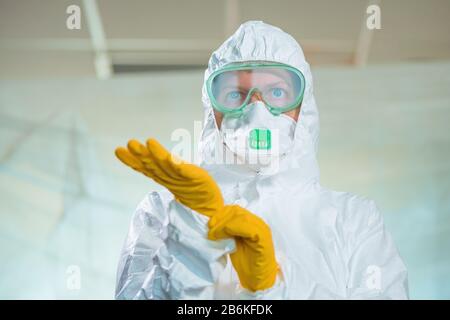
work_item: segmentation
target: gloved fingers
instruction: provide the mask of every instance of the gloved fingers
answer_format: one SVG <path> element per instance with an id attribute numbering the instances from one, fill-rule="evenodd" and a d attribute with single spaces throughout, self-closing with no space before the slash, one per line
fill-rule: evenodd
<path id="1" fill-rule="evenodd" d="M 157 167 L 156 163 L 151 158 L 150 154 L 145 146 L 141 144 L 138 140 L 133 139 L 128 142 L 127 147 L 131 154 L 132 154 L 141 161 L 144 167 L 149 171 L 151 178 L 157 176 L 162 182 L 171 184 L 171 182 Z"/>
<path id="2" fill-rule="evenodd" d="M 223 224 L 228 222 L 228 221 L 232 219 L 236 219 L 235 215 L 236 216 L 246 216 L 253 217 L 257 218 L 251 212 L 243 208 L 238 205 L 227 205 L 222 208 L 223 209 L 211 218 L 208 223 L 208 227 L 211 229 L 218 226 L 219 224 Z"/>
<path id="3" fill-rule="evenodd" d="M 117 147 L 119 148 L 116 148 L 115 153 L 116 156 L 121 162 L 137 171 L 142 172 L 146 169 L 144 167 L 142 163 L 142 162 L 129 152 L 126 148 L 121 147 Z"/>
<path id="4" fill-rule="evenodd" d="M 221 196 L 220 189 L 216 192 L 212 192 L 214 185 L 205 185 L 204 181 L 194 181 L 182 178 L 180 180 L 172 178 L 172 176 L 166 173 L 176 173 L 169 168 L 168 172 L 163 170 L 169 161 L 162 159 L 167 155 L 171 155 L 167 152 L 165 156 L 160 152 L 158 160 L 146 147 L 136 140 L 130 140 L 127 145 L 128 149 L 122 148 L 117 148 L 116 153 L 117 157 L 125 164 L 133 169 L 142 173 L 153 180 L 157 183 L 167 188 L 175 197 L 179 202 L 204 215 L 210 217 L 217 212 L 222 210 L 224 200 L 220 201 Z M 214 205 L 206 205 L 210 203 L 214 203 Z"/>
<path id="5" fill-rule="evenodd" d="M 191 181 L 196 180 L 205 180 L 205 176 L 209 176 L 206 170 L 195 165 L 187 162 L 176 156 L 167 151 L 161 144 L 154 139 L 147 139 L 147 148 L 156 159 L 167 162 L 168 168 L 165 169 L 171 173 L 174 178 Z"/>
<path id="6" fill-rule="evenodd" d="M 168 162 L 172 161 L 172 157 L 171 153 L 162 146 L 159 142 L 152 138 L 151 138 L 146 141 L 146 145 L 147 149 L 151 154 L 153 159 L 158 160 L 164 162 Z"/>
<path id="7" fill-rule="evenodd" d="M 154 180 L 156 182 L 164 186 L 168 183 L 166 180 L 160 178 L 158 172 L 152 168 L 144 164 L 136 155 L 138 150 L 136 143 L 132 148 L 133 152 L 134 153 L 130 152 L 130 148 L 126 149 L 122 147 L 117 148 L 115 152 L 116 156 L 126 165 Z"/>
<path id="8" fill-rule="evenodd" d="M 176 162 L 172 161 L 171 164 L 173 170 L 177 172 L 181 179 L 182 178 L 187 179 L 191 181 L 195 181 L 202 182 L 206 180 L 209 180 L 214 181 L 213 179 L 208 172 L 204 169 L 194 164 L 193 164 L 186 162 Z"/>
<path id="9" fill-rule="evenodd" d="M 249 240 L 254 241 L 258 241 L 262 235 L 260 230 L 253 224 L 245 217 L 235 216 L 235 218 L 230 220 L 229 222 L 225 224 L 223 228 L 225 233 L 235 237 L 240 237 Z"/>
<path id="10" fill-rule="evenodd" d="M 185 163 L 185 161 L 169 152 L 156 140 L 152 138 L 151 138 L 146 141 L 146 143 L 147 149 L 157 158 L 167 160 L 176 165 L 179 165 Z"/>
<path id="11" fill-rule="evenodd" d="M 160 144 L 154 139 L 148 139 L 146 143 L 148 149 L 151 157 L 155 159 L 154 164 L 163 172 L 172 179 L 172 184 L 183 189 L 179 191 L 184 192 L 178 196 L 186 200 L 197 200 L 194 202 L 201 202 L 204 196 L 203 202 L 211 202 L 213 196 L 217 199 L 216 203 L 222 203 L 221 208 L 223 205 L 223 201 L 221 192 L 219 188 L 212 178 L 211 178 L 206 170 L 193 164 L 187 163 L 170 153 Z M 215 211 L 221 211 L 220 207 Z"/>
<path id="12" fill-rule="evenodd" d="M 207 196 L 204 189 L 199 186 L 194 185 L 188 181 L 181 181 L 173 179 L 168 176 L 157 166 L 153 164 L 147 164 L 143 163 L 148 172 L 151 173 L 153 179 L 163 186 L 170 190 L 173 195 L 179 200 L 183 200 L 182 203 L 187 205 L 188 204 L 195 200 L 195 202 L 205 202 L 210 200 Z"/>
<path id="13" fill-rule="evenodd" d="M 166 178 L 158 172 L 158 170 L 153 167 L 147 166 L 144 163 L 145 170 L 143 173 L 148 177 L 155 181 L 157 183 L 168 189 L 174 194 L 175 194 L 174 186 L 173 185 L 170 181 L 166 180 Z"/>
<path id="14" fill-rule="evenodd" d="M 174 195 L 178 197 L 181 195 L 186 193 L 186 183 L 181 182 L 172 178 L 164 173 L 155 163 L 145 163 L 144 161 L 143 165 L 150 176 L 153 179 L 159 184 L 165 187 L 171 191 Z"/>
<path id="15" fill-rule="evenodd" d="M 181 181 L 177 179 L 175 179 L 164 170 L 164 166 L 156 161 L 150 160 L 150 158 L 141 158 L 142 161 L 144 166 L 145 167 L 149 170 L 150 170 L 163 181 L 164 181 L 164 186 L 168 188 L 173 188 L 178 190 L 182 188 L 186 189 L 186 184 L 189 182 L 185 181 Z"/>
<path id="16" fill-rule="evenodd" d="M 129 141 L 127 146 L 129 151 L 137 158 L 141 161 L 146 168 L 151 171 L 163 181 L 164 181 L 163 185 L 166 187 L 170 187 L 173 185 L 177 185 L 184 184 L 187 182 L 177 180 L 176 177 L 164 168 L 168 166 L 163 161 L 163 160 L 155 158 L 147 148 L 138 141 L 133 139 Z"/>
<path id="17" fill-rule="evenodd" d="M 215 240 L 233 237 L 240 237 L 252 241 L 258 241 L 262 234 L 261 229 L 256 225 L 252 223 L 248 217 L 241 215 L 233 215 L 218 222 L 214 227 L 209 230 L 208 236 L 211 240 Z"/>
<path id="18" fill-rule="evenodd" d="M 146 166 L 151 166 L 153 170 L 156 166 L 160 170 L 159 175 L 164 175 L 168 178 L 175 178 L 168 171 L 163 169 L 168 164 L 164 165 L 165 160 L 163 159 L 156 158 L 148 148 L 136 140 L 133 139 L 129 141 L 127 146 L 131 153 L 140 159 Z"/>
<path id="19" fill-rule="evenodd" d="M 168 151 L 158 142 L 154 139 L 148 139 L 146 142 L 146 147 L 151 157 L 164 173 L 169 176 L 173 179 L 182 181 L 186 181 L 186 178 L 181 175 L 178 166 L 184 161 L 172 154 Z"/>
<path id="20" fill-rule="evenodd" d="M 147 150 L 144 145 L 141 144 L 138 140 L 132 139 L 128 141 L 127 147 L 130 152 L 131 153 L 136 157 L 140 158 L 143 157 L 148 157 L 149 155 Z"/>

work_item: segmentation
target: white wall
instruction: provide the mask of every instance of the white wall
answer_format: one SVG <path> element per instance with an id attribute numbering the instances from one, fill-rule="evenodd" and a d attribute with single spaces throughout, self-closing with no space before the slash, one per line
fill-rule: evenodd
<path id="1" fill-rule="evenodd" d="M 0 84 L 0 298 L 113 298 L 117 258 L 134 208 L 146 192 L 160 187 L 122 165 L 114 157 L 114 148 L 133 136 L 142 140 L 152 135 L 170 148 L 175 142 L 170 141 L 171 134 L 176 128 L 194 129 L 194 122 L 203 120 L 200 93 L 203 76 L 201 70 L 121 77 L 106 81 L 92 79 L 2 80 Z M 412 298 L 450 298 L 450 232 L 449 188 L 450 184 L 450 137 L 448 133 L 450 114 L 450 63 L 430 63 L 370 67 L 365 69 L 323 68 L 314 70 L 316 95 L 321 115 L 321 140 L 319 157 L 322 183 L 330 188 L 355 192 L 375 199 L 385 215 L 386 221 L 409 268 Z M 81 290 L 68 291 L 66 268 L 75 264 L 81 269 Z"/>

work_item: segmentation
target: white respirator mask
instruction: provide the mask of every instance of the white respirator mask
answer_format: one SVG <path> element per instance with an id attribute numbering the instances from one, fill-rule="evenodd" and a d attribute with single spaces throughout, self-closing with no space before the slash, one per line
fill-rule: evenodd
<path id="1" fill-rule="evenodd" d="M 224 142 L 227 148 L 236 156 L 239 163 L 261 166 L 266 166 L 273 165 L 274 160 L 278 160 L 285 156 L 292 149 L 296 125 L 296 121 L 290 117 L 284 114 L 274 115 L 270 112 L 262 101 L 257 101 L 246 106 L 242 113 L 237 116 L 232 114 L 225 114 L 222 121 L 220 131 Z"/>

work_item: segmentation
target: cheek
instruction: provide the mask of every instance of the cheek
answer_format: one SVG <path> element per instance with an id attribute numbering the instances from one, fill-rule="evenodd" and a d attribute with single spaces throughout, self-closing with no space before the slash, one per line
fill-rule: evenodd
<path id="1" fill-rule="evenodd" d="M 300 111 L 300 107 L 297 108 L 292 110 L 285 113 L 284 113 L 285 115 L 290 117 L 296 121 L 298 121 Z"/>
<path id="2" fill-rule="evenodd" d="M 214 109 L 214 114 L 217 126 L 220 130 L 221 127 L 222 120 L 223 118 L 223 114 L 215 110 Z"/>

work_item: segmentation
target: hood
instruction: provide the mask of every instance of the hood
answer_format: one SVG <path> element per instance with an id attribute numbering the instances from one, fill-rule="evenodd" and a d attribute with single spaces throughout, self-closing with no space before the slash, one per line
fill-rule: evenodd
<path id="1" fill-rule="evenodd" d="M 259 176 L 261 172 L 256 172 L 250 168 L 240 165 L 227 165 L 215 162 L 217 148 L 224 149 L 223 143 L 215 119 L 213 109 L 206 90 L 206 82 L 210 74 L 231 63 L 251 61 L 268 61 L 282 63 L 296 68 L 304 74 L 306 84 L 304 96 L 294 138 L 294 146 L 292 152 L 279 163 L 279 169 L 273 174 L 269 174 L 266 178 L 272 179 L 283 178 L 287 184 L 316 181 L 319 179 L 319 171 L 316 158 L 319 134 L 319 116 L 313 93 L 313 82 L 309 65 L 306 61 L 302 49 L 294 38 L 280 29 L 260 21 L 250 21 L 241 25 L 234 34 L 225 41 L 217 50 L 213 52 L 209 60 L 208 67 L 205 71 L 202 92 L 202 100 L 204 108 L 204 117 L 203 128 L 199 143 L 199 155 L 200 165 L 208 170 L 218 180 L 219 185 L 227 177 L 233 181 Z"/>

